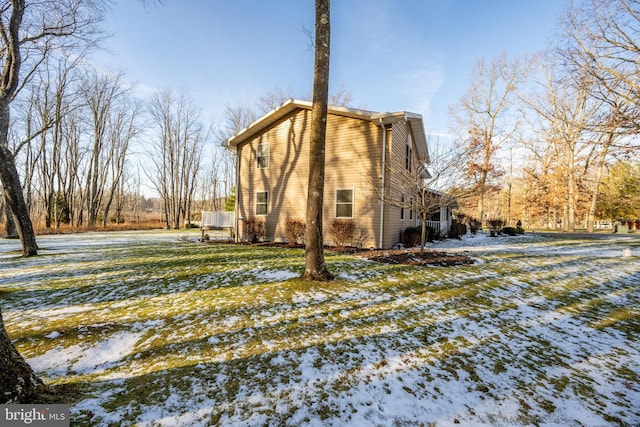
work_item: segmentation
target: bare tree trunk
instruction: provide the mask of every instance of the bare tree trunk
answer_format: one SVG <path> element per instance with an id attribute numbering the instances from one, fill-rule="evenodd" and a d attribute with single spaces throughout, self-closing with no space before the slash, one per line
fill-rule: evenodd
<path id="1" fill-rule="evenodd" d="M 33 228 L 29 214 L 29 211 L 25 202 L 19 177 L 15 164 L 13 153 L 9 150 L 7 140 L 10 114 L 8 105 L 0 106 L 0 177 L 5 199 L 12 212 L 18 235 L 22 243 L 23 253 L 24 256 L 30 256 L 37 255 L 37 245 Z"/>
<path id="2" fill-rule="evenodd" d="M 333 278 L 325 265 L 323 243 L 323 225 L 322 221 L 325 163 L 325 149 L 329 72 L 330 40 L 330 0 L 315 0 L 315 25 L 316 29 L 312 113 L 309 162 L 309 174 L 306 216 L 306 259 L 304 279 L 309 280 L 327 281 Z"/>
<path id="3" fill-rule="evenodd" d="M 11 239 L 15 239 L 19 238 L 17 230 L 10 207 L 6 202 L 4 206 L 5 222 L 5 237 Z"/>
<path id="4" fill-rule="evenodd" d="M 576 206 L 577 202 L 576 185 L 574 153 L 572 151 L 568 158 L 568 163 L 569 169 L 567 177 L 567 181 L 568 187 L 567 192 L 568 202 L 567 211 L 565 231 L 575 232 L 575 214 Z"/>
<path id="5" fill-rule="evenodd" d="M 0 314 L 0 404 L 13 403 L 17 403 L 22 402 L 46 390 L 44 383 L 40 380 L 18 352 L 8 336 L 6 331 L 1 312 Z"/>
<path id="6" fill-rule="evenodd" d="M 163 199 L 166 216 L 166 227 L 180 228 L 181 217 L 184 217 L 185 225 L 189 220 L 189 214 L 201 161 L 202 150 L 207 136 L 203 136 L 203 128 L 200 118 L 200 112 L 194 108 L 185 92 L 181 92 L 176 98 L 170 89 L 155 93 L 148 107 L 151 115 L 158 128 L 159 137 L 150 152 L 155 168 L 155 176 L 147 175 L 152 181 Z"/>

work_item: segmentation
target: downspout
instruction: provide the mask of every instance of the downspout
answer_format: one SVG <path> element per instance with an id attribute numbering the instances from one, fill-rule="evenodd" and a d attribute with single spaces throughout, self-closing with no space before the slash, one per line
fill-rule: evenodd
<path id="1" fill-rule="evenodd" d="M 240 240 L 239 239 L 239 209 L 240 185 L 240 150 L 239 145 L 236 145 L 236 187 L 235 185 L 236 193 L 234 210 L 235 214 L 235 241 L 237 244 Z"/>
<path id="2" fill-rule="evenodd" d="M 383 122 L 383 118 L 381 116 L 380 121 L 380 125 L 382 132 L 382 165 L 381 188 L 381 197 L 380 216 L 379 239 L 379 248 L 383 248 L 384 227 L 385 199 L 385 190 L 386 192 L 385 183 L 386 157 L 386 130 Z"/>

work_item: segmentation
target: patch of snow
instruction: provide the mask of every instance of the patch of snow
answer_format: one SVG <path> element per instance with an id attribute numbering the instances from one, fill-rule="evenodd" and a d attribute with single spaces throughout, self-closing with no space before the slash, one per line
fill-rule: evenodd
<path id="1" fill-rule="evenodd" d="M 276 270 L 256 268 L 249 270 L 245 271 L 245 274 L 252 276 L 257 279 L 261 282 L 274 282 L 285 281 L 290 279 L 295 278 L 300 276 L 300 274 L 289 270 Z M 252 284 L 254 282 L 249 280 L 248 284 Z"/>
<path id="2" fill-rule="evenodd" d="M 82 343 L 66 347 L 58 346 L 39 356 L 37 356 L 26 360 L 36 371 L 45 372 L 48 376 L 64 375 L 70 370 L 82 374 L 101 372 L 114 365 L 125 357 L 130 355 L 143 333 L 134 333 L 122 331 L 114 334 L 107 339 L 90 346 Z"/>

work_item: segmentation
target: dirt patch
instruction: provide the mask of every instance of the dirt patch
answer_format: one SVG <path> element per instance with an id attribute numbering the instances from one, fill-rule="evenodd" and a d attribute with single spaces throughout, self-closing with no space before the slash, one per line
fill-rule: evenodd
<path id="1" fill-rule="evenodd" d="M 396 250 L 376 250 L 356 253 L 356 255 L 377 262 L 393 264 L 400 264 L 422 266 L 428 265 L 441 266 L 445 266 L 466 265 L 474 263 L 473 259 L 464 255 L 455 255 L 437 251 L 426 250 L 421 253 L 419 249 L 400 249 Z"/>

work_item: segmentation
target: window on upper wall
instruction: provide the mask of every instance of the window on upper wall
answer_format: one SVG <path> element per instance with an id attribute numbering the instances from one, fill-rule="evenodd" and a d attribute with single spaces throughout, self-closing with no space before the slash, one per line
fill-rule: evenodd
<path id="1" fill-rule="evenodd" d="M 409 220 L 413 220 L 413 213 L 414 215 L 413 206 L 413 198 L 410 198 L 410 205 L 409 216 Z"/>
<path id="2" fill-rule="evenodd" d="M 404 220 L 405 218 L 405 206 L 404 208 L 405 199 L 404 195 L 401 195 L 400 200 L 400 220 Z"/>
<path id="3" fill-rule="evenodd" d="M 405 166 L 408 171 L 412 171 L 412 139 L 410 134 L 408 134 L 405 149 Z"/>
<path id="4" fill-rule="evenodd" d="M 256 192 L 256 196 L 255 211 L 256 215 L 267 215 L 268 211 L 268 192 L 264 191 L 262 192 Z"/>
<path id="5" fill-rule="evenodd" d="M 260 169 L 269 168 L 269 160 L 270 148 L 269 143 L 262 143 L 257 146 L 257 150 L 256 154 L 257 160 L 257 168 Z"/>
<path id="6" fill-rule="evenodd" d="M 336 218 L 353 218 L 353 189 L 336 189 Z"/>

